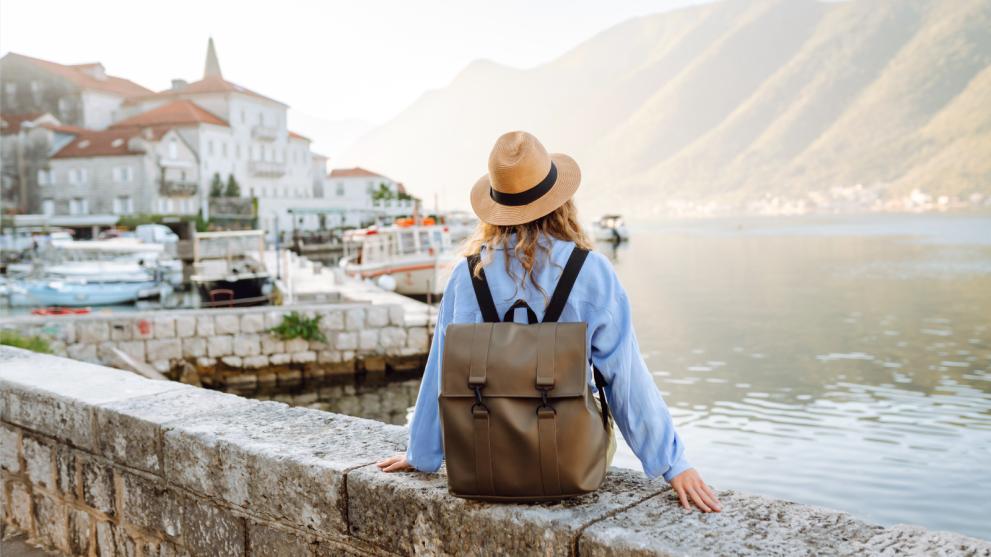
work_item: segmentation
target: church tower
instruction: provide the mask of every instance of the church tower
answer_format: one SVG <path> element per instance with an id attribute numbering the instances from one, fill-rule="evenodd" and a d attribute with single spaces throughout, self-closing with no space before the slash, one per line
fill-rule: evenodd
<path id="1" fill-rule="evenodd" d="M 203 78 L 205 79 L 213 76 L 221 78 L 223 77 L 212 37 L 208 41 L 208 45 L 205 65 Z"/>

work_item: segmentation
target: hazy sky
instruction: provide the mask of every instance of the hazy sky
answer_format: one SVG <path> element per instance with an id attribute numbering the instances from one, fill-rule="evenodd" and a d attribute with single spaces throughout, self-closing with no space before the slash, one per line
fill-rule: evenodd
<path id="1" fill-rule="evenodd" d="M 160 2 L 93 0 L 3 0 L 0 4 L 0 53 L 14 52 L 65 63 L 102 62 L 109 73 L 129 78 L 156 91 L 168 87 L 172 77 L 195 79 L 201 76 L 207 37 L 214 37 L 225 78 L 289 104 L 295 113 L 330 120 L 360 119 L 377 125 L 389 119 L 429 89 L 445 86 L 471 60 L 486 58 L 517 67 L 529 67 L 551 60 L 590 36 L 627 18 L 696 3 L 700 0 L 548 1 L 503 0 L 499 2 L 422 0 L 322 1 L 206 1 L 172 0 Z"/>

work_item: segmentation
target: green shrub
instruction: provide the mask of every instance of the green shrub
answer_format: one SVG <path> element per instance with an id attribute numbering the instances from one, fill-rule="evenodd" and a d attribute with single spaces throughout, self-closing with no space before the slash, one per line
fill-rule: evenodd
<path id="1" fill-rule="evenodd" d="M 47 340 L 41 337 L 33 336 L 26 336 L 16 331 L 10 330 L 0 330 L 0 345 L 5 345 L 47 354 L 52 352 Z"/>
<path id="2" fill-rule="evenodd" d="M 309 341 L 325 342 L 326 338 L 319 328 L 321 318 L 320 314 L 310 319 L 294 311 L 283 316 L 282 322 L 268 331 L 283 340 L 287 340 L 299 338 Z"/>

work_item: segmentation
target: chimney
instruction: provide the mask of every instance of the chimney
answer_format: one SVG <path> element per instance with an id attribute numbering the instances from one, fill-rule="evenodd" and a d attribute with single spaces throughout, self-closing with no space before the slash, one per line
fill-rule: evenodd
<path id="1" fill-rule="evenodd" d="M 212 37 L 208 41 L 208 46 L 206 59 L 203 78 L 214 77 L 222 78 L 222 74 Z"/>
<path id="2" fill-rule="evenodd" d="M 187 86 L 189 84 L 186 80 L 178 78 L 171 79 L 171 88 L 173 91 L 177 91 Z"/>

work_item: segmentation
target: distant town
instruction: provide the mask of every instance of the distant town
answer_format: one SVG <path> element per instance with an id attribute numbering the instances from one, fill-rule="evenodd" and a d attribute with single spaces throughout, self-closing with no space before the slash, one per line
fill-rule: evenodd
<path id="1" fill-rule="evenodd" d="M 418 200 L 406 191 L 403 184 L 370 168 L 335 168 L 328 171 L 328 157 L 312 151 L 311 140 L 287 128 L 287 104 L 225 79 L 212 38 L 207 45 L 203 75 L 197 80 L 173 79 L 171 88 L 156 93 L 126 78 L 107 74 L 101 63 L 67 65 L 11 52 L 0 60 L 0 72 L 4 74 L 2 128 L 2 212 L 19 227 L 47 224 L 69 228 L 102 225 L 158 216 L 198 219 L 200 229 L 257 228 L 269 231 L 295 232 L 360 226 L 413 213 Z"/>

